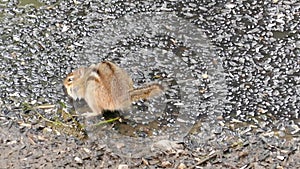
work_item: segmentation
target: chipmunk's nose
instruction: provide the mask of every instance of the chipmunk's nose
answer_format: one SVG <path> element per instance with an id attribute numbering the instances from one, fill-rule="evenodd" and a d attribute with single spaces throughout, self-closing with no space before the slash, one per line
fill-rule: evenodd
<path id="1" fill-rule="evenodd" d="M 63 92 L 68 95 L 69 95 L 68 89 L 66 89 L 70 87 L 69 86 L 65 86 L 69 84 L 64 84 L 63 87 Z"/>

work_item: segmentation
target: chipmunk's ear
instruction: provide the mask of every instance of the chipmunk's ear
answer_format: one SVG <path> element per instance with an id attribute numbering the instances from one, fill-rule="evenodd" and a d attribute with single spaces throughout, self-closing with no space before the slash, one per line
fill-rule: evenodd
<path id="1" fill-rule="evenodd" d="M 84 75 L 86 72 L 86 68 L 82 67 L 78 69 L 78 72 L 80 77 Z"/>

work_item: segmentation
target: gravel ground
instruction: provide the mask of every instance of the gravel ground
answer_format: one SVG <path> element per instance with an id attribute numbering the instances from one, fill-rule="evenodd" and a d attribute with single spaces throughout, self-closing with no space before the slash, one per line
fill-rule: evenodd
<path id="1" fill-rule="evenodd" d="M 75 1 L 32 1 L 28 5 L 26 1 L 4 1 L 0 3 L 0 92 L 0 122 L 1 126 L 0 139 L 0 168 L 165 168 L 300 168 L 299 136 L 300 54 L 300 3 L 296 1 L 237 1 L 233 3 L 224 1 L 127 1 Z M 62 82 L 67 73 L 81 66 L 86 66 L 102 60 L 111 60 L 127 70 L 132 76 L 137 86 L 154 81 L 163 81 L 169 87 L 164 96 L 149 103 L 135 103 L 131 112 L 125 112 L 127 123 L 117 122 L 94 128 L 84 127 L 87 123 L 97 121 L 93 119 L 87 119 L 77 115 L 79 103 L 73 102 L 67 97 L 63 89 Z"/>

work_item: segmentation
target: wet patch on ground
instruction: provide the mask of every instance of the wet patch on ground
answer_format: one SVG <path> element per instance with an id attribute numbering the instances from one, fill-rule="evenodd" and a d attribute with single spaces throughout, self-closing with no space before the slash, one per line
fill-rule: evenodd
<path id="1" fill-rule="evenodd" d="M 222 68 L 221 61 L 215 54 L 214 48 L 201 30 L 193 24 L 180 18 L 174 14 L 166 12 L 159 12 L 155 13 L 144 13 L 132 15 L 125 15 L 115 20 L 99 23 L 101 28 L 97 29 L 98 33 L 92 38 L 85 39 L 85 49 L 80 57 L 87 59 L 92 63 L 96 63 L 100 60 L 112 60 L 118 63 L 130 73 L 137 86 L 147 83 L 159 82 L 165 86 L 166 90 L 164 95 L 146 103 L 140 102 L 134 105 L 132 112 L 122 112 L 122 114 L 131 120 L 131 126 L 124 126 L 126 133 L 121 132 L 121 136 L 107 137 L 109 143 L 113 143 L 112 147 L 124 140 L 124 149 L 130 150 L 133 154 L 142 151 L 136 148 L 139 143 L 143 150 L 143 144 L 154 144 L 153 140 L 168 139 L 180 141 L 185 137 L 198 119 L 200 115 L 205 114 L 206 118 L 202 117 L 203 121 L 208 118 L 215 119 L 220 114 L 222 105 L 224 102 L 226 93 L 225 76 Z M 133 132 L 144 139 L 137 139 L 135 143 L 133 137 L 130 142 L 123 136 Z M 143 132 L 141 128 L 146 128 L 147 132 Z M 113 137 L 116 141 L 111 141 Z M 132 152 L 134 150 L 138 151 L 135 153 Z"/>

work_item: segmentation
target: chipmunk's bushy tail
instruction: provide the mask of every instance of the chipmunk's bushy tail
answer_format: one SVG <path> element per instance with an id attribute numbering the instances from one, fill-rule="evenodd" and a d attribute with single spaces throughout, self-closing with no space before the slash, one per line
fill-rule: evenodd
<path id="1" fill-rule="evenodd" d="M 131 100 L 132 102 L 144 99 L 149 99 L 159 95 L 163 93 L 164 89 L 164 87 L 162 85 L 158 84 L 151 84 L 146 86 L 134 89 L 129 92 L 131 97 Z"/>

